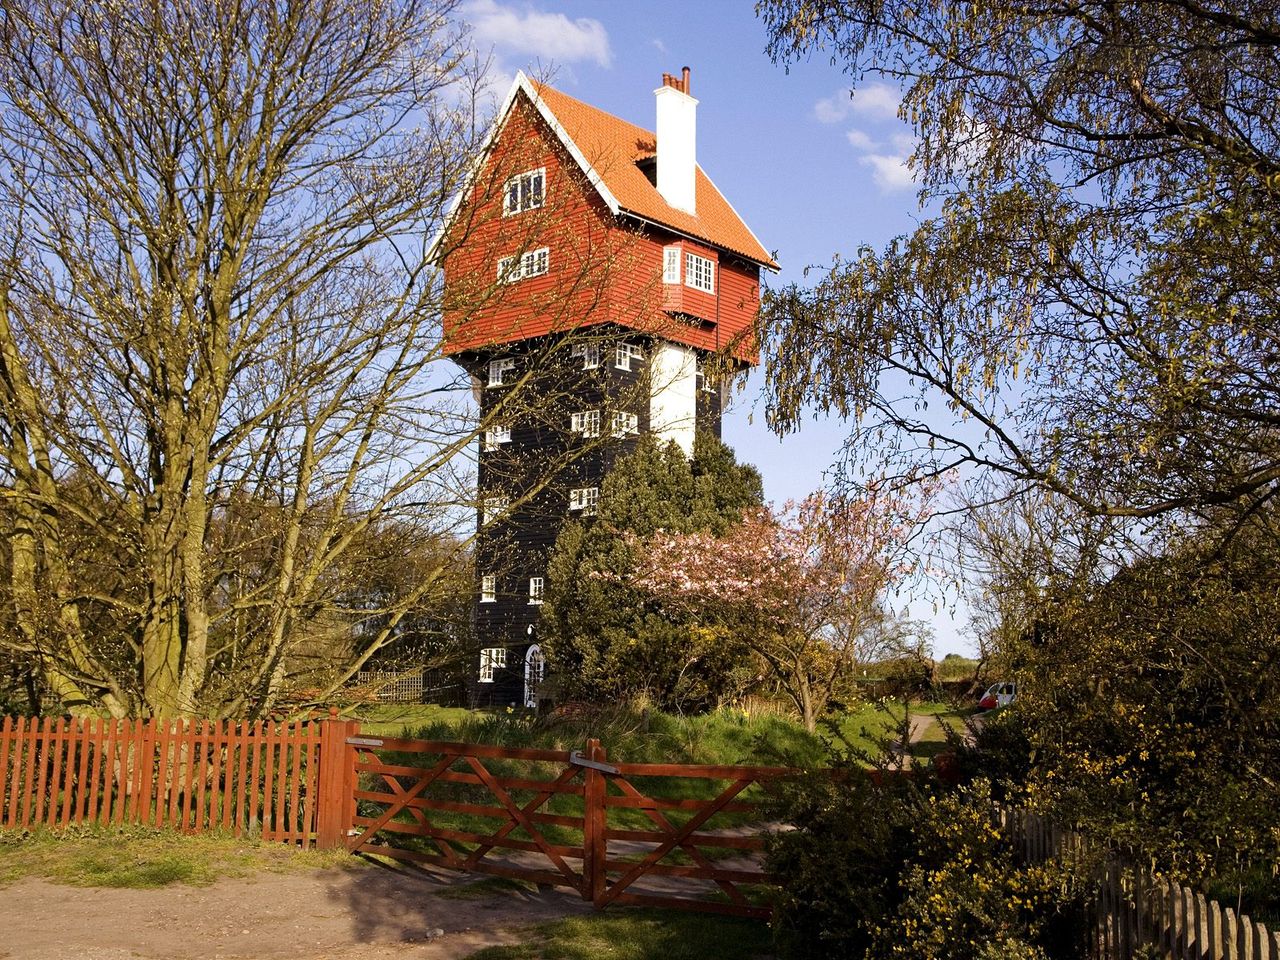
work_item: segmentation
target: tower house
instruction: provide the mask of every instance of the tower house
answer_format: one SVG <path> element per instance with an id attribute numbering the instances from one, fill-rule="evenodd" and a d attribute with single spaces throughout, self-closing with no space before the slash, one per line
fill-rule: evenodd
<path id="1" fill-rule="evenodd" d="M 444 349 L 471 377 L 480 408 L 482 439 L 479 455 L 474 621 L 480 649 L 473 665 L 472 702 L 476 705 L 531 704 L 543 669 L 536 629 L 550 550 L 566 518 L 591 516 L 609 465 L 645 431 L 677 444 L 691 456 L 696 430 L 720 431 L 722 370 L 744 369 L 758 360 L 752 325 L 759 306 L 760 269 L 777 269 L 775 261 L 696 162 L 696 109 L 687 66 L 680 76 L 665 75 L 655 93 L 656 134 L 518 74 L 445 228 L 440 247 L 445 279 Z"/>

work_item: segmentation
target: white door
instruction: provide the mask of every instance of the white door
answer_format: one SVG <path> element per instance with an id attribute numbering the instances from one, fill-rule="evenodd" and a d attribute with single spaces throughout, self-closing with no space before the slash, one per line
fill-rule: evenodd
<path id="1" fill-rule="evenodd" d="M 537 706 L 537 688 L 544 678 L 545 670 L 545 660 L 538 644 L 528 647 L 525 659 L 525 706 L 532 708 Z"/>

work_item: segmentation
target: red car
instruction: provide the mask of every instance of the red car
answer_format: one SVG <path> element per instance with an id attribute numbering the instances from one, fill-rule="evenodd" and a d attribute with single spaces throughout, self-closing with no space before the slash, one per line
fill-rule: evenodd
<path id="1" fill-rule="evenodd" d="M 982 710 L 989 710 L 1007 706 L 1015 700 L 1017 695 L 1017 684 L 1013 682 L 998 682 L 991 685 L 978 701 L 978 708 Z"/>

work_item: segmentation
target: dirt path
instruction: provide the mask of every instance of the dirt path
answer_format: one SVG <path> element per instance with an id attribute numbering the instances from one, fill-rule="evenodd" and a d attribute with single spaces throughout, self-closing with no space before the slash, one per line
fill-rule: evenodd
<path id="1" fill-rule="evenodd" d="M 518 927 L 592 909 L 569 890 L 532 894 L 505 892 L 477 899 L 455 899 L 436 896 L 444 888 L 480 879 L 474 875 L 434 874 L 369 867 L 353 870 L 336 869 L 224 879 L 208 887 L 174 886 L 153 890 L 77 888 L 27 878 L 4 888 L 0 900 L 0 958 L 10 960 L 364 960 L 454 960 L 491 944 L 520 942 Z"/>

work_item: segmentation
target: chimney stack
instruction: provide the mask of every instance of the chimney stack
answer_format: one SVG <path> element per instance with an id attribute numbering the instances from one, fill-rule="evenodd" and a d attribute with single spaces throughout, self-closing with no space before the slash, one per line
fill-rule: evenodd
<path id="1" fill-rule="evenodd" d="M 655 92 L 657 112 L 656 130 L 657 146 L 657 189 L 669 205 L 696 216 L 696 107 L 698 102 L 690 94 L 690 68 L 685 66 L 678 78 L 665 72 L 662 76 L 662 84 Z"/>

